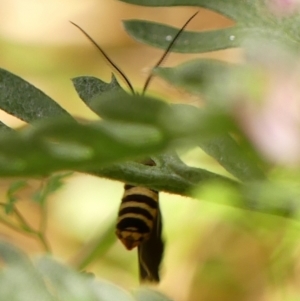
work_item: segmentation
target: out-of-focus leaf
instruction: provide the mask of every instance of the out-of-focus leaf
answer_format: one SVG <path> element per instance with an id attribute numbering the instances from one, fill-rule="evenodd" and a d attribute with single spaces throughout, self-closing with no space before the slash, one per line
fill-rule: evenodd
<path id="1" fill-rule="evenodd" d="M 41 91 L 29 83 L 17 76 L 5 70 L 0 69 L 0 108 L 10 114 L 20 119 L 30 123 L 37 120 L 52 117 L 59 117 L 63 116 L 73 118 L 53 100 Z"/>
<path id="2" fill-rule="evenodd" d="M 112 301 L 116 300 L 121 301 L 133 301 L 133 298 L 125 291 L 113 284 L 103 281 L 95 281 L 95 280 L 78 273 L 48 257 L 43 257 L 37 261 L 37 267 L 44 277 L 50 282 L 51 286 L 59 300 L 86 301 Z"/>
<path id="3" fill-rule="evenodd" d="M 91 102 L 93 98 L 107 92 L 112 92 L 123 91 L 117 80 L 114 75 L 112 75 L 111 82 L 107 83 L 97 78 L 89 76 L 83 76 L 72 79 L 73 84 L 80 98 L 84 101 L 87 106 L 93 110 L 93 107 L 91 106 Z"/>
<path id="4" fill-rule="evenodd" d="M 96 280 L 81 273 L 74 271 L 68 267 L 61 264 L 49 257 L 42 257 L 37 260 L 34 266 L 30 261 L 26 255 L 10 244 L 0 241 L 0 258 L 4 260 L 5 265 L 2 268 L 0 275 L 0 300 L 19 301 L 29 301 L 33 300 L 52 301 L 116 301 L 134 301 L 133 297 L 127 292 L 113 284 L 103 281 Z"/>
<path id="5" fill-rule="evenodd" d="M 291 182 L 269 181 L 256 181 L 242 186 L 241 194 L 246 201 L 254 207 L 251 207 L 257 209 L 261 212 L 264 212 L 276 215 L 284 216 L 290 218 L 299 218 L 300 208 L 299 203 L 300 193 L 299 189 L 299 185 Z"/>
<path id="6" fill-rule="evenodd" d="M 229 77 L 231 69 L 237 68 L 237 66 L 223 61 L 211 59 L 196 59 L 172 68 L 167 68 L 161 67 L 154 70 L 155 74 L 167 81 L 173 85 L 182 88 L 191 93 L 198 94 L 216 94 L 220 95 L 222 90 L 224 90 L 224 85 L 228 84 L 228 81 L 222 80 Z M 222 105 L 222 100 L 220 100 L 220 105 Z"/>
<path id="7" fill-rule="evenodd" d="M 43 206 L 45 202 L 49 196 L 63 186 L 63 180 L 67 177 L 73 174 L 71 173 L 73 172 L 69 172 L 65 173 L 59 174 L 54 174 L 52 175 L 44 181 L 42 186 L 32 197 L 33 200 Z"/>
<path id="8" fill-rule="evenodd" d="M 225 80 L 229 75 L 229 72 L 233 70 L 234 66 L 224 62 L 213 60 L 202 59 L 200 60 L 196 60 L 186 63 L 174 68 L 159 68 L 156 72 L 165 79 L 174 84 L 184 88 L 190 92 L 197 93 L 205 92 L 206 96 L 211 96 L 210 94 L 221 96 L 222 95 L 221 90 L 225 91 L 224 86 L 222 89 L 222 84 L 226 85 L 229 81 Z M 264 178 L 264 172 L 258 167 L 258 163 L 248 155 L 246 151 L 238 145 L 236 141 L 228 135 L 224 133 L 218 137 L 212 137 L 208 139 L 204 139 L 199 142 L 200 147 L 208 154 L 214 158 L 229 172 L 242 181 L 251 181 Z M 222 99 L 217 98 L 219 101 L 218 106 L 226 109 L 226 103 L 222 105 Z M 221 120 L 213 119 L 209 122 L 218 124 Z"/>
<path id="9" fill-rule="evenodd" d="M 79 124 L 69 120 L 50 120 L 41 122 L 33 127 L 17 132 L 0 134 L 0 175 L 37 175 L 46 174 L 50 172 L 69 169 L 85 171 L 90 168 L 94 169 L 109 164 L 132 158 L 143 157 L 164 151 L 171 147 L 187 145 L 195 145 L 201 141 L 223 134 L 234 128 L 234 125 L 230 119 L 221 113 L 207 110 L 203 110 L 190 106 L 171 106 L 152 98 L 142 98 L 125 94 L 122 100 L 124 104 L 119 108 L 117 104 L 121 101 L 119 94 L 112 94 L 109 99 L 103 98 L 104 102 L 97 101 L 101 108 L 100 113 L 111 120 L 92 122 L 85 124 Z M 115 103 L 116 111 L 112 109 Z"/>
<path id="10" fill-rule="evenodd" d="M 0 175 L 40 175 L 55 171 L 69 169 L 85 171 L 102 167 L 109 164 L 139 157 L 143 157 L 164 151 L 177 146 L 203 144 L 207 152 L 218 160 L 222 165 L 239 178 L 245 178 L 244 173 L 256 168 L 248 165 L 247 161 L 239 159 L 238 155 L 239 149 L 237 145 L 228 151 L 224 144 L 217 143 L 212 147 L 213 143 L 209 139 L 223 135 L 234 128 L 234 122 L 221 112 L 200 109 L 188 105 L 171 106 L 154 98 L 134 96 L 123 93 L 114 93 L 104 97 L 96 98 L 92 104 L 100 115 L 109 120 L 80 124 L 76 123 L 71 120 L 52 120 L 41 122 L 34 127 L 18 132 L 0 135 Z M 237 168 L 242 169 L 242 175 L 237 172 Z"/>
<path id="11" fill-rule="evenodd" d="M 20 251 L 7 243 L 0 241 L 0 256 L 7 265 L 3 267 L 0 276 L 0 300 L 21 301 L 33 300 L 54 301 L 59 301 L 50 294 L 41 276 L 26 256 Z"/>
<path id="12" fill-rule="evenodd" d="M 0 132 L 9 131 L 13 130 L 11 129 L 13 128 L 8 127 L 7 125 L 0 121 Z"/>
<path id="13" fill-rule="evenodd" d="M 91 103 L 91 106 L 96 113 L 104 119 L 108 119 L 115 120 L 123 122 L 135 122 L 139 123 L 152 124 L 156 122 L 160 115 L 163 110 L 167 110 L 168 105 L 164 102 L 154 98 L 141 96 L 137 95 L 130 95 L 121 91 L 120 93 L 114 93 L 107 95 L 99 96 L 95 97 Z"/>
<path id="14" fill-rule="evenodd" d="M 27 186 L 27 181 L 23 180 L 18 180 L 20 181 L 13 182 L 10 186 L 7 191 L 7 201 L 5 207 L 5 211 L 8 215 L 9 214 L 13 211 L 14 206 L 18 199 L 16 195 L 14 194 L 24 187 Z"/>
<path id="15" fill-rule="evenodd" d="M 91 262 L 97 258 L 99 258 L 105 254 L 116 241 L 115 229 L 116 225 L 116 219 L 115 214 L 107 223 L 103 222 L 103 224 L 107 225 L 105 229 L 100 229 L 103 230 L 89 241 L 83 247 L 78 253 L 76 257 L 73 261 L 73 266 L 74 264 L 79 271 L 87 267 Z"/>
<path id="16" fill-rule="evenodd" d="M 163 139 L 164 135 L 159 128 L 149 125 L 136 126 L 133 124 L 127 124 L 100 122 L 93 122 L 85 125 L 77 124 L 70 120 L 51 120 L 42 122 L 34 128 L 29 128 L 23 131 L 6 134 L 0 134 L 0 174 L 5 175 L 44 175 L 50 172 L 69 169 L 84 170 L 139 156 L 149 155 L 150 153 L 163 151 L 169 143 Z"/>
<path id="17" fill-rule="evenodd" d="M 58 300 L 87 301 L 97 301 L 99 300 L 93 291 L 90 289 L 89 284 L 90 279 L 84 275 L 78 273 L 48 257 L 41 257 L 37 262 L 37 268 L 38 270 L 49 284 L 53 292 Z"/>
<path id="18" fill-rule="evenodd" d="M 101 301 L 113 301 L 117 300 L 124 301 L 134 301 L 134 298 L 128 293 L 119 287 L 111 283 L 103 281 L 96 281 L 90 284 L 93 291 L 96 295 L 98 299 L 96 300 Z"/>
<path id="19" fill-rule="evenodd" d="M 258 163 L 247 154 L 244 149 L 239 146 L 235 140 L 228 135 L 222 135 L 222 136 L 213 138 L 206 140 L 200 142 L 199 145 L 205 152 L 214 158 L 230 173 L 240 180 L 245 182 L 252 181 L 265 178 L 263 171 L 259 168 Z"/>
<path id="20" fill-rule="evenodd" d="M 143 287 L 142 287 L 135 291 L 134 290 L 134 294 L 135 300 L 140 301 L 172 301 L 172 299 L 171 299 L 159 292 L 149 288 Z"/>
<path id="21" fill-rule="evenodd" d="M 247 208 L 250 210 L 279 216 L 287 218 L 292 218 L 299 219 L 300 207 L 298 201 L 300 197 L 299 187 L 298 183 L 284 182 L 275 180 L 271 181 L 261 181 L 257 180 L 239 186 L 235 185 L 229 185 L 224 182 L 213 181 L 196 188 L 193 193 L 193 197 L 211 202 L 238 208 Z"/>

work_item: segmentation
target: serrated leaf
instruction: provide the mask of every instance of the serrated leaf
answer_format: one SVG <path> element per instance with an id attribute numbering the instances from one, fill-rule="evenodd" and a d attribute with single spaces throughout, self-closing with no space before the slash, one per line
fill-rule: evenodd
<path id="1" fill-rule="evenodd" d="M 68 113 L 53 100 L 41 91 L 29 83 L 17 76 L 5 70 L 0 69 L 0 108 L 10 114 L 22 120 L 30 123 L 34 121 L 51 117 L 59 117 L 63 116 L 73 118 Z"/>
<path id="2" fill-rule="evenodd" d="M 92 99 L 96 96 L 101 95 L 104 93 L 111 92 L 123 91 L 117 80 L 114 75 L 112 75 L 111 82 L 107 83 L 97 78 L 89 76 L 83 76 L 72 79 L 73 84 L 79 96 L 84 102 L 87 106 L 93 110 L 93 108 L 91 104 Z"/>

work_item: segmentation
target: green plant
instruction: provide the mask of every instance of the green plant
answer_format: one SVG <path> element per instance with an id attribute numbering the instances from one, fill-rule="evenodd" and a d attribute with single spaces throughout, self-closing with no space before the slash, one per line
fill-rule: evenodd
<path id="1" fill-rule="evenodd" d="M 82 124 L 77 121 L 45 94 L 9 71 L 0 69 L 0 108 L 32 125 L 20 130 L 14 130 L 1 123 L 0 144 L 0 177 L 14 176 L 31 177 L 50 175 L 54 172 L 69 170 L 87 173 L 181 195 L 201 197 L 207 184 L 215 183 L 216 187 L 227 187 L 235 196 L 234 201 L 224 198 L 222 202 L 238 208 L 277 215 L 292 219 L 298 218 L 299 173 L 290 166 L 298 163 L 298 147 L 285 144 L 286 148 L 278 148 L 276 144 L 276 128 L 274 136 L 261 134 L 253 125 L 261 121 L 262 134 L 264 125 L 270 122 L 285 130 L 284 134 L 295 140 L 299 129 L 297 117 L 288 128 L 274 115 L 272 120 L 264 118 L 262 111 L 272 109 L 268 100 L 273 98 L 268 90 L 282 92 L 284 104 L 287 98 L 297 101 L 297 79 L 290 95 L 286 93 L 284 75 L 292 69 L 292 77 L 287 79 L 290 85 L 299 75 L 299 69 L 292 64 L 297 58 L 300 42 L 298 30 L 300 17 L 298 13 L 278 17 L 271 12 L 266 1 L 260 0 L 247 1 L 235 0 L 164 0 L 126 0 L 127 3 L 148 6 L 196 6 L 213 10 L 231 19 L 236 23 L 232 27 L 204 32 L 184 32 L 171 51 L 187 53 L 200 53 L 235 47 L 243 47 L 246 59 L 244 65 L 234 65 L 211 59 L 198 59 L 173 68 L 158 68 L 152 71 L 170 83 L 204 99 L 205 105 L 201 108 L 184 104 L 168 104 L 162 100 L 146 96 L 130 95 L 123 91 L 115 77 L 108 83 L 93 77 L 79 77 L 72 80 L 78 94 L 87 106 L 103 119 Z M 174 36 L 178 29 L 144 20 L 130 20 L 124 22 L 126 31 L 140 42 L 165 49 L 168 43 L 166 36 Z M 230 178 L 202 169 L 185 165 L 175 153 L 177 149 L 194 147 L 199 146 L 231 174 Z M 148 156 L 153 157 L 158 164 L 154 167 L 148 167 L 133 161 Z M 4 206 L 7 214 L 14 210 L 15 199 L 9 192 L 9 202 Z M 289 112 L 281 111 L 289 120 Z M 211 200 L 218 201 L 212 191 Z M 40 198 L 44 204 L 44 197 L 42 192 Z"/>

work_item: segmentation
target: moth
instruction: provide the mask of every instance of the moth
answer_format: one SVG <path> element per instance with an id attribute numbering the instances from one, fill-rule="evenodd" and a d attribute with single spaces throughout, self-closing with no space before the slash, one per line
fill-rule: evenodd
<path id="1" fill-rule="evenodd" d="M 118 215 L 116 229 L 116 235 L 127 249 L 131 250 L 138 247 L 138 259 L 140 279 L 141 282 L 159 282 L 160 278 L 159 274 L 159 270 L 163 255 L 164 247 L 164 243 L 162 239 L 162 218 L 159 203 L 159 191 L 146 187 L 134 185 L 127 183 L 124 187 L 124 193 L 121 202 Z M 74 26 L 78 28 L 101 53 L 110 64 L 116 69 L 127 85 L 133 95 L 139 94 L 134 90 L 133 86 L 122 70 L 113 62 L 102 48 L 96 42 L 92 37 L 77 24 L 71 22 Z M 199 12 L 195 12 L 185 23 L 179 30 L 173 38 L 161 57 L 152 69 L 159 67 L 163 62 L 174 44 L 180 35 L 191 21 Z M 141 94 L 144 95 L 153 77 L 153 73 L 150 73 L 146 80 Z M 141 163 L 148 166 L 156 166 L 155 161 L 150 158 Z"/>

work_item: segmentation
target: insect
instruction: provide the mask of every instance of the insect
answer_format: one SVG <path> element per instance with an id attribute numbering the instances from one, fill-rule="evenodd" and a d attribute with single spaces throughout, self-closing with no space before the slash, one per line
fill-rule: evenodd
<path id="1" fill-rule="evenodd" d="M 161 236 L 162 230 L 162 220 L 159 205 L 159 192 L 149 188 L 129 184 L 125 184 L 124 191 L 118 215 L 116 230 L 116 235 L 128 250 L 138 247 L 139 272 L 141 281 L 159 282 L 159 269 L 163 254 L 164 244 Z M 70 22 L 79 29 L 102 54 L 105 58 L 118 72 L 126 83 L 132 94 L 137 94 L 129 80 L 123 72 L 109 57 L 105 52 L 95 41 L 91 36 L 75 23 Z M 191 16 L 175 35 L 161 57 L 155 65 L 153 69 L 161 65 L 179 36 L 190 22 L 198 13 L 198 12 Z M 153 73 L 150 73 L 146 80 L 141 94 L 144 95 L 153 77 Z M 141 163 L 148 166 L 154 166 L 157 164 L 150 158 Z"/>

